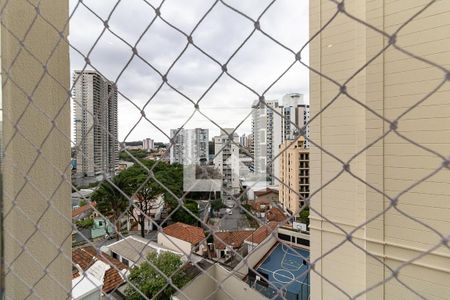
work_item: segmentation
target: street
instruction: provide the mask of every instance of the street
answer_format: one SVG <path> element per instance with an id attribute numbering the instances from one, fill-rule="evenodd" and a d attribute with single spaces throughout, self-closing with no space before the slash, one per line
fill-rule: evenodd
<path id="1" fill-rule="evenodd" d="M 225 213 L 223 217 L 219 222 L 218 226 L 220 231 L 221 230 L 225 230 L 229 231 L 240 230 L 249 229 L 250 225 L 245 214 L 241 214 L 240 212 L 240 208 L 238 207 L 231 208 L 232 212 L 231 216 L 230 214 Z"/>

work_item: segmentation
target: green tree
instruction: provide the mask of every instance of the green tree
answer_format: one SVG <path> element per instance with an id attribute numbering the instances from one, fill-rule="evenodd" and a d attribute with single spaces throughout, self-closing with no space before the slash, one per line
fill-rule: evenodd
<path id="1" fill-rule="evenodd" d="M 86 229 L 90 229 L 94 224 L 94 220 L 90 218 L 82 220 L 80 220 L 76 222 L 77 227 L 79 228 Z"/>
<path id="2" fill-rule="evenodd" d="M 144 159 L 148 156 L 148 152 L 144 150 L 140 149 L 132 149 L 125 151 L 121 151 L 119 154 L 119 159 L 122 160 L 133 162 L 136 162 L 136 160 L 140 160 Z"/>
<path id="3" fill-rule="evenodd" d="M 125 292 L 126 299 L 133 300 L 143 299 L 142 295 L 135 289 L 137 288 L 143 294 L 150 299 L 170 299 L 171 295 L 177 290 L 171 285 L 166 285 L 167 283 L 166 278 L 160 273 L 162 273 L 171 279 L 173 284 L 178 288 L 182 288 L 189 280 L 183 270 L 179 270 L 183 263 L 179 256 L 170 252 L 163 252 L 158 255 L 154 252 L 150 252 L 147 258 L 149 262 L 145 261 L 138 267 L 132 269 L 128 279 L 136 288 L 131 285 L 128 286 Z"/>
<path id="4" fill-rule="evenodd" d="M 97 208 L 101 213 L 107 217 L 111 216 L 111 220 L 115 227 L 116 235 L 118 241 L 119 239 L 119 234 L 121 230 L 120 217 L 128 208 L 129 202 L 127 198 L 123 193 L 128 190 L 128 185 L 127 178 L 119 174 L 111 179 L 110 180 L 111 182 L 105 180 L 101 184 L 98 190 L 93 193 L 92 198 L 93 201 L 97 202 Z"/>
<path id="5" fill-rule="evenodd" d="M 309 208 L 307 208 L 303 209 L 303 210 L 299 212 L 299 218 L 302 223 L 309 224 L 309 217 L 310 211 L 309 213 Z"/>
<path id="6" fill-rule="evenodd" d="M 199 211 L 198 206 L 196 202 L 191 200 L 189 200 L 184 203 L 184 208 L 182 207 L 178 208 L 174 213 L 172 216 L 172 220 L 176 222 L 181 222 L 187 224 L 193 225 L 197 225 L 198 223 L 198 219 L 197 219 L 189 213 L 186 209 L 188 210 L 198 218 L 199 214 Z"/>
<path id="7" fill-rule="evenodd" d="M 162 192 L 161 186 L 151 178 L 146 170 L 140 166 L 138 167 L 133 167 L 123 172 L 123 176 L 127 178 L 127 182 L 129 183 L 127 193 L 134 195 L 136 200 L 135 205 L 139 210 L 138 213 L 132 205 L 130 208 L 130 214 L 141 227 L 141 236 L 145 238 L 145 224 L 146 216 L 149 216 L 152 208 L 156 208 L 157 202 L 157 198 Z"/>
<path id="8" fill-rule="evenodd" d="M 222 199 L 218 199 L 211 201 L 211 209 L 215 211 L 219 211 L 220 209 L 225 207 L 225 205 L 223 203 Z"/>
<path id="9" fill-rule="evenodd" d="M 156 206 L 156 200 L 159 195 L 163 195 L 164 201 L 170 209 L 174 209 L 178 203 L 177 198 L 181 197 L 183 193 L 183 169 L 182 165 L 176 164 L 171 165 L 165 162 L 160 161 L 142 160 L 139 164 L 137 163 L 119 174 L 127 180 L 126 191 L 128 195 L 133 195 L 136 200 L 135 204 L 143 214 L 136 215 L 136 211 L 132 207 L 129 212 L 132 217 L 141 225 L 141 235 L 144 235 L 144 225 L 146 217 L 150 214 L 150 210 Z M 154 176 L 149 176 L 152 172 Z"/>

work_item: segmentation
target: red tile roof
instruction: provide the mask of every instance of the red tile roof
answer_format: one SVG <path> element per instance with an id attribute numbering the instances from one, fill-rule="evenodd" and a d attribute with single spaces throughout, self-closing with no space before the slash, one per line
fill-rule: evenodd
<path id="1" fill-rule="evenodd" d="M 284 214 L 282 210 L 276 207 L 274 207 L 267 211 L 266 214 L 267 220 L 271 221 L 280 222 L 281 222 L 287 219 L 288 217 Z"/>
<path id="2" fill-rule="evenodd" d="M 96 207 L 96 202 L 91 202 L 72 211 L 72 218 L 76 217 L 85 212 L 91 209 Z"/>
<path id="3" fill-rule="evenodd" d="M 277 194 L 278 196 L 279 192 L 279 191 L 275 189 L 267 188 L 266 189 L 257 191 L 254 192 L 255 196 L 259 197 L 260 196 L 266 195 L 272 193 Z"/>
<path id="4" fill-rule="evenodd" d="M 267 238 L 274 231 L 277 226 L 277 222 L 272 221 L 268 223 L 264 225 L 263 225 L 255 231 L 249 237 L 245 239 L 245 241 L 256 244 L 259 244 Z"/>
<path id="5" fill-rule="evenodd" d="M 245 239 L 250 236 L 253 232 L 254 231 L 250 231 L 246 230 L 248 231 L 236 231 L 220 232 L 216 232 L 214 235 L 214 243 L 215 249 L 223 249 L 227 248 L 224 246 L 230 246 L 233 248 L 240 248 Z"/>
<path id="6" fill-rule="evenodd" d="M 199 227 L 194 226 L 179 222 L 168 226 L 163 229 L 163 233 L 170 236 L 186 241 L 194 245 L 198 244 L 205 239 L 205 233 L 203 229 Z"/>
<path id="7" fill-rule="evenodd" d="M 268 209 L 271 203 L 271 201 L 264 196 L 260 196 L 262 197 L 259 197 L 255 200 L 254 200 L 252 204 L 252 208 L 257 211 L 260 212 L 261 210 L 265 210 L 264 211 Z M 263 209 L 261 208 L 262 204 L 263 205 L 266 207 Z"/>
<path id="8" fill-rule="evenodd" d="M 127 266 L 118 260 L 100 251 L 98 253 L 93 246 L 86 246 L 88 247 L 79 248 L 72 250 L 72 263 L 80 266 L 83 271 L 86 271 L 95 261 L 99 260 L 111 266 L 105 273 L 104 278 L 103 287 L 102 289 L 104 293 L 108 293 L 125 283 L 124 279 L 121 276 L 118 271 L 119 270 L 127 269 Z M 78 271 L 74 270 L 72 275 L 73 279 L 80 275 Z"/>

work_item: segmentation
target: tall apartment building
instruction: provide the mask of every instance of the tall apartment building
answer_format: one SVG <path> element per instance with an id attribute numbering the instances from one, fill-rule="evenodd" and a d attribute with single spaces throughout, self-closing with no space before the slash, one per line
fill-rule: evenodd
<path id="1" fill-rule="evenodd" d="M 243 135 L 239 137 L 239 143 L 241 146 L 246 148 L 248 145 L 248 136 L 245 134 L 243 134 Z"/>
<path id="2" fill-rule="evenodd" d="M 367 1 L 353 0 L 345 2 L 345 10 L 351 14 L 352 19 L 341 13 L 323 30 L 324 25 L 337 11 L 336 4 L 331 1 L 310 1 L 310 36 L 322 31 L 310 43 L 310 65 L 316 70 L 342 83 L 358 72 L 346 86 L 347 93 L 388 120 L 394 120 L 405 112 L 393 128 L 406 139 L 393 132 L 383 137 L 392 126 L 342 93 L 336 101 L 311 124 L 312 137 L 317 144 L 345 162 L 368 145 L 373 144 L 351 161 L 349 168 L 353 176 L 347 172 L 332 180 L 343 168 L 343 164 L 316 147 L 311 147 L 311 191 L 318 192 L 311 198 L 311 205 L 319 214 L 312 212 L 310 218 L 311 242 L 311 260 L 316 262 L 311 277 L 311 299 L 349 299 L 362 292 L 357 299 L 450 299 L 450 250 L 437 232 L 448 238 L 450 231 L 450 172 L 445 168 L 431 176 L 433 171 L 443 166 L 443 159 L 434 153 L 439 153 L 447 157 L 450 153 L 449 125 L 450 109 L 450 87 L 444 71 L 426 62 L 428 60 L 447 69 L 450 65 L 450 1 L 438 1 L 429 6 L 429 1 Z M 311 71 L 310 84 L 311 113 L 317 115 L 339 92 L 339 87 Z M 386 37 L 354 20 L 361 20 L 390 35 L 407 23 L 396 35 L 396 45 L 419 57 L 419 59 L 391 47 L 380 53 L 389 43 Z M 353 245 L 336 225 L 347 232 L 352 232 L 352 240 L 360 249 Z M 395 208 L 390 208 L 391 202 L 383 193 L 397 200 Z M 400 270 L 394 275 L 389 268 Z M 360 70 L 369 61 L 370 65 Z M 413 17 L 423 9 L 419 16 Z"/>
<path id="3" fill-rule="evenodd" d="M 309 198 L 309 150 L 305 148 L 305 138 L 301 136 L 296 140 L 285 140 L 280 146 L 280 181 L 284 184 L 280 184 L 279 193 L 279 202 L 293 215 L 297 215 L 300 207 L 302 207 L 304 203 L 303 199 Z"/>
<path id="4" fill-rule="evenodd" d="M 173 143 L 170 149 L 170 163 L 179 163 L 185 165 L 203 165 L 209 163 L 209 129 L 196 128 L 194 129 L 185 129 L 171 129 L 171 139 L 173 139 Z"/>
<path id="5" fill-rule="evenodd" d="M 231 196 L 239 193 L 240 189 L 239 176 L 239 164 L 240 160 L 239 155 L 239 137 L 235 132 L 233 135 L 233 140 L 230 140 L 229 134 L 231 134 L 234 129 L 227 128 L 222 131 L 220 136 L 214 137 L 215 152 L 214 165 L 222 175 L 223 188 L 222 197 L 225 201 L 225 204 L 229 203 L 231 207 L 232 203 L 233 205 Z"/>
<path id="6" fill-rule="evenodd" d="M 309 139 L 310 133 L 309 126 L 306 126 L 309 120 L 310 114 L 309 104 L 307 104 L 304 98 L 304 94 L 294 93 L 290 93 L 283 96 L 282 101 L 282 113 L 283 117 L 282 122 L 282 142 L 286 140 L 294 140 L 298 135 L 300 130 L 305 126 L 305 136 Z M 305 148 L 309 148 L 309 141 L 305 139 Z"/>
<path id="7" fill-rule="evenodd" d="M 253 108 L 252 115 L 253 154 L 254 158 L 254 171 L 257 176 L 260 176 L 260 180 L 267 180 L 274 184 L 278 184 L 278 180 L 273 177 L 278 175 L 279 162 L 276 157 L 278 153 L 280 142 L 281 144 L 281 108 L 277 100 L 265 100 L 266 105 L 258 103 L 256 100 L 251 107 Z"/>
<path id="8" fill-rule="evenodd" d="M 147 138 L 143 140 L 143 150 L 149 151 L 150 150 L 154 149 L 154 140 L 150 138 Z"/>
<path id="9" fill-rule="evenodd" d="M 77 162 L 77 178 L 83 178 L 87 181 L 94 180 L 96 176 L 104 174 L 107 176 L 113 176 L 118 160 L 118 127 L 117 104 L 117 88 L 115 84 L 102 76 L 97 71 L 75 71 L 73 76 L 74 86 L 74 112 L 75 142 L 78 149 L 76 154 Z"/>

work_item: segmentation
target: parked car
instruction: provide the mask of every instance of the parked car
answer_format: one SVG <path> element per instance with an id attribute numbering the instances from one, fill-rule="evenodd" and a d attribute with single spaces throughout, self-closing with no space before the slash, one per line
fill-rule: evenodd
<path id="1" fill-rule="evenodd" d="M 227 207 L 226 212 L 228 215 L 232 215 L 232 211 L 229 207 L 228 209 Z"/>

